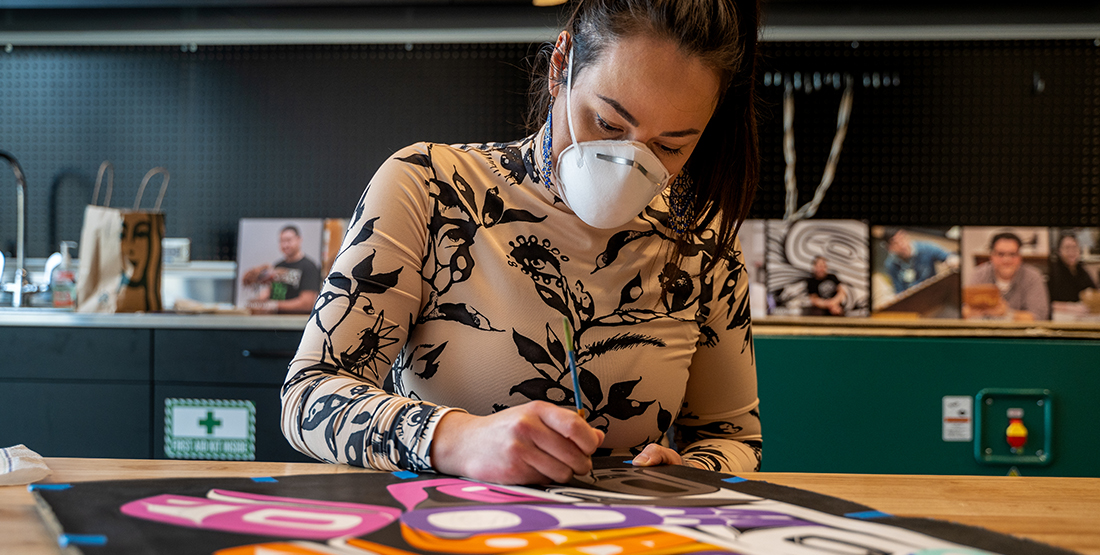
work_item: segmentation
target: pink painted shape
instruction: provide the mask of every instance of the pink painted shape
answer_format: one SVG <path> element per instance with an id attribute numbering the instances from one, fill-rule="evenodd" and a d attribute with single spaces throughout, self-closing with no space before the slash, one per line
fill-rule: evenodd
<path id="1" fill-rule="evenodd" d="M 188 527 L 257 535 L 319 540 L 345 536 L 357 536 L 371 533 L 395 521 L 402 514 L 397 508 L 351 503 L 334 503 L 294 498 L 276 498 L 221 490 L 221 494 L 242 498 L 264 498 L 277 501 L 264 501 L 254 500 L 246 502 L 221 501 L 167 494 L 136 500 L 123 505 L 120 510 L 123 514 L 140 519 Z"/>
<path id="2" fill-rule="evenodd" d="M 510 490 L 496 486 L 454 478 L 442 478 L 412 482 L 406 482 L 388 485 L 387 489 L 393 498 L 404 505 L 408 510 L 412 510 L 420 503 L 428 498 L 427 488 L 434 487 L 438 488 L 440 492 L 458 498 L 478 502 L 496 504 L 504 503 L 543 502 L 545 499 L 514 492 Z M 477 491 L 463 491 L 470 488 L 484 488 Z"/>

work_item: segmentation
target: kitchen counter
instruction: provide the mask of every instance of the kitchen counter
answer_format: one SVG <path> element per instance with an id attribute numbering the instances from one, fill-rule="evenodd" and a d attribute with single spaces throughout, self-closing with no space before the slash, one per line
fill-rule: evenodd
<path id="1" fill-rule="evenodd" d="M 754 336 L 858 336 L 881 337 L 977 337 L 1000 338 L 1091 339 L 1100 339 L 1100 324 L 1076 322 L 978 322 L 959 320 L 890 320 L 874 318 L 843 318 L 811 317 L 789 318 L 768 317 L 756 319 L 753 323 Z M 21 309 L 0 308 L 0 327 L 67 327 L 90 328 L 179 329 L 241 329 L 301 331 L 308 320 L 308 315 L 272 315 L 141 313 L 98 314 L 35 308 Z"/>
<path id="2" fill-rule="evenodd" d="M 0 327 L 66 327 L 91 328 L 184 329 L 243 329 L 301 331 L 308 320 L 308 315 L 259 315 L 154 313 L 123 313 L 113 314 L 79 313 L 49 309 L 0 309 Z"/>

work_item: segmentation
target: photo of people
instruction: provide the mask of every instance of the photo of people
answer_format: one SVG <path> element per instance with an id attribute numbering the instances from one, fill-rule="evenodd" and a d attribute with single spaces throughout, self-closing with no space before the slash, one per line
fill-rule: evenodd
<path id="1" fill-rule="evenodd" d="M 766 317 L 768 313 L 765 260 L 765 220 L 746 220 L 742 225 L 738 234 L 745 265 L 750 281 L 750 308 L 752 317 L 757 319 Z"/>
<path id="2" fill-rule="evenodd" d="M 901 318 L 958 318 L 960 313 L 959 244 L 960 227 L 929 228 L 873 226 L 871 232 L 872 277 L 871 281 L 873 314 Z"/>
<path id="3" fill-rule="evenodd" d="M 962 264 L 963 292 L 962 317 L 968 319 L 1011 320 L 1016 321 L 1048 320 L 1050 316 L 1050 298 L 1046 278 L 1050 248 L 1048 228 L 1034 227 L 964 227 L 962 233 Z"/>
<path id="4" fill-rule="evenodd" d="M 1100 292 L 1097 287 L 1100 282 L 1100 228 L 1053 228 L 1050 235 L 1051 247 L 1050 268 L 1048 284 L 1052 308 L 1051 319 L 1065 321 L 1100 321 Z"/>
<path id="5" fill-rule="evenodd" d="M 786 316 L 837 316 L 864 317 L 869 314 L 869 289 L 868 279 L 870 260 L 868 245 L 869 229 L 866 223 L 855 220 L 803 220 L 792 223 L 779 220 L 767 220 L 766 225 L 766 278 L 769 314 Z"/>
<path id="6" fill-rule="evenodd" d="M 237 306 L 256 314 L 306 314 L 311 311 L 319 291 L 322 277 L 318 262 L 321 258 L 323 219 L 289 219 L 247 218 L 240 220 L 238 252 Z"/>

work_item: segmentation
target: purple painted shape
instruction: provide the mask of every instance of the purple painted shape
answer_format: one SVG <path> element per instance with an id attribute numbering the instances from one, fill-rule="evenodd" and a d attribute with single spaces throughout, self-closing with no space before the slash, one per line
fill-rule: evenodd
<path id="1" fill-rule="evenodd" d="M 478 506 L 448 507 L 410 511 L 401 517 L 402 524 L 431 534 L 452 537 L 479 534 L 503 534 L 565 529 L 582 531 L 644 526 L 677 526 L 694 527 L 704 525 L 718 525 L 744 529 L 818 525 L 780 512 L 742 508 L 682 507 L 647 507 L 632 505 L 606 506 L 539 505 L 500 505 L 492 507 Z M 459 513 L 477 511 L 484 513 L 474 518 L 465 518 Z"/>
<path id="2" fill-rule="evenodd" d="M 123 505 L 119 510 L 124 514 L 136 518 L 180 526 L 239 533 L 316 540 L 327 540 L 335 537 L 366 535 L 395 521 L 400 515 L 400 510 L 389 507 L 350 503 L 333 503 L 307 499 L 266 496 L 221 490 L 217 490 L 218 495 L 239 499 L 243 501 L 223 501 L 167 494 L 136 500 Z"/>
<path id="3" fill-rule="evenodd" d="M 427 489 L 434 486 L 442 493 L 458 498 L 471 501 L 495 504 L 545 501 L 543 499 L 518 493 L 501 487 L 454 478 L 441 478 L 421 481 L 390 484 L 387 488 L 393 498 L 404 505 L 408 510 L 412 510 L 420 503 L 426 500 L 429 496 Z M 479 488 L 472 491 L 468 491 L 472 488 Z"/>

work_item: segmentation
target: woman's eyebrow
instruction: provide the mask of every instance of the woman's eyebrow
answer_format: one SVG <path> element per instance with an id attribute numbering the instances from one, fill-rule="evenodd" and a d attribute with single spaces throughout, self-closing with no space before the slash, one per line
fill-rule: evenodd
<path id="1" fill-rule="evenodd" d="M 596 95 L 599 98 L 611 107 L 632 126 L 638 126 L 638 120 L 627 110 L 620 103 L 615 100 L 602 95 Z M 684 130 L 664 132 L 659 135 L 669 137 L 682 137 L 701 134 L 701 131 L 693 128 Z"/>
<path id="2" fill-rule="evenodd" d="M 618 102 L 616 100 L 600 95 L 596 95 L 602 100 L 613 108 L 622 117 L 630 124 L 634 126 L 638 125 L 637 119 Z"/>

